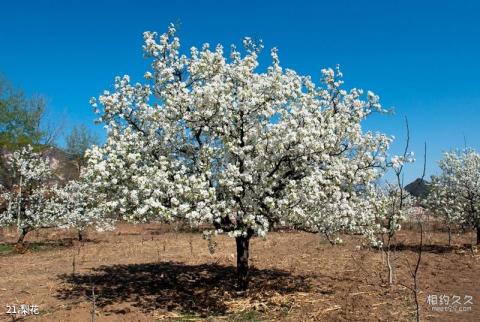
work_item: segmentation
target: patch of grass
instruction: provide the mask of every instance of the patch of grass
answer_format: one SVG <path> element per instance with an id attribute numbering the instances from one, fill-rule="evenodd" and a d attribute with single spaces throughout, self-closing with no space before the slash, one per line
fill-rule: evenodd
<path id="1" fill-rule="evenodd" d="M 8 244 L 0 244 L 0 255 L 7 255 L 11 254 L 15 252 L 15 248 L 14 245 Z"/>
<path id="2" fill-rule="evenodd" d="M 52 248 L 48 246 L 50 245 L 41 244 L 37 243 L 30 243 L 32 244 L 28 244 L 27 249 L 33 252 L 37 252 L 47 250 L 45 249 Z"/>
<path id="3" fill-rule="evenodd" d="M 240 322 L 244 322 L 248 321 L 253 322 L 260 322 L 261 318 L 260 313 L 254 310 L 244 310 L 246 311 L 237 312 L 233 314 L 229 315 L 229 321 Z"/>
<path id="4" fill-rule="evenodd" d="M 24 243 L 28 251 L 35 252 L 47 251 L 51 250 L 60 249 L 68 247 L 69 246 L 62 241 L 56 242 L 40 242 Z M 0 256 L 6 256 L 10 255 L 17 254 L 15 244 L 0 244 Z"/>
<path id="5" fill-rule="evenodd" d="M 176 317 L 171 320 L 173 321 L 181 322 L 194 321 L 213 321 L 210 319 L 217 317 L 221 320 L 236 322 L 260 322 L 261 318 L 260 313 L 254 310 L 246 310 L 242 311 L 223 316 L 214 316 L 206 317 L 202 315 L 192 312 L 193 313 L 183 313 L 182 316 Z M 214 321 L 218 321 L 215 318 Z"/>
<path id="6" fill-rule="evenodd" d="M 55 249 L 56 248 L 62 247 L 63 246 L 59 244 L 49 243 L 30 243 L 27 248 L 33 252 L 37 252 Z"/>
<path id="7" fill-rule="evenodd" d="M 182 314 L 182 316 L 174 318 L 173 317 L 173 321 L 183 322 L 190 321 L 204 321 L 205 319 L 206 318 L 202 318 L 199 314 L 191 313 L 186 313 Z"/>

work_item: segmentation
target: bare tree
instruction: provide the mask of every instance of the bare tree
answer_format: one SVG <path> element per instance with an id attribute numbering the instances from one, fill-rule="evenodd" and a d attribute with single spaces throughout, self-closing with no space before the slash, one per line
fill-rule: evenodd
<path id="1" fill-rule="evenodd" d="M 420 239 L 418 247 L 418 253 L 415 265 L 412 271 L 411 266 L 407 259 L 406 259 L 409 270 L 410 275 L 413 281 L 412 286 L 404 284 L 400 284 L 402 285 L 411 291 L 414 298 L 416 311 L 416 321 L 419 322 L 420 320 L 420 314 L 419 291 L 419 282 L 418 280 L 420 264 L 421 264 L 423 248 L 423 224 L 422 219 L 419 215 L 417 218 L 417 223 L 419 227 L 420 233 Z M 426 158 L 427 150 L 427 145 L 425 141 L 424 150 L 424 161 L 422 179 L 424 178 L 426 170 L 426 164 L 427 156 Z"/>
<path id="2" fill-rule="evenodd" d="M 66 144 L 67 144 L 65 152 L 67 153 L 69 159 L 73 161 L 77 167 L 78 175 L 80 175 L 81 170 L 85 165 L 86 161 L 84 155 L 86 150 L 95 144 L 98 144 L 98 137 L 91 132 L 84 124 L 73 127 L 66 139 Z"/>
<path id="3" fill-rule="evenodd" d="M 390 204 L 391 207 L 390 214 L 387 218 L 387 224 L 386 222 L 387 231 L 386 236 L 382 236 L 383 247 L 382 248 L 385 254 L 386 262 L 388 270 L 388 281 L 391 286 L 394 282 L 394 264 L 392 260 L 392 242 L 397 231 L 394 227 L 398 225 L 399 215 L 402 211 L 404 207 L 404 203 L 407 195 L 404 189 L 404 180 L 403 176 L 404 162 L 400 162 L 398 166 L 393 165 L 392 168 L 393 168 L 396 180 L 396 188 L 390 190 L 392 200 Z M 410 132 L 408 120 L 405 116 L 406 136 L 406 143 L 402 157 L 403 161 L 407 160 L 410 141 Z"/>

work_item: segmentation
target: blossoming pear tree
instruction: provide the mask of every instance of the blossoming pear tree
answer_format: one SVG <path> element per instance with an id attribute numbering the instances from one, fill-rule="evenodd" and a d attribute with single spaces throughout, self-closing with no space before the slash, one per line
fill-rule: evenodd
<path id="1" fill-rule="evenodd" d="M 371 215 L 365 217 L 371 217 L 370 225 L 366 226 L 365 230 L 369 232 L 370 240 L 374 246 L 378 247 L 385 253 L 385 260 L 388 271 L 388 282 L 391 286 L 394 282 L 394 264 L 391 258 L 391 247 L 393 239 L 396 234 L 401 228 L 403 222 L 414 213 L 413 208 L 416 199 L 408 193 L 403 187 L 388 182 L 381 186 L 375 186 L 368 189 L 367 205 L 364 209 L 365 213 Z"/>
<path id="2" fill-rule="evenodd" d="M 49 200 L 50 209 L 56 209 L 56 218 L 58 218 L 57 226 L 60 228 L 72 228 L 77 229 L 79 241 L 83 241 L 85 230 L 89 227 L 94 227 L 98 231 L 109 230 L 113 229 L 113 220 L 106 215 L 98 205 L 104 201 L 104 195 L 93 189 L 88 181 L 82 176 L 76 180 L 71 180 L 61 187 L 54 187 L 52 191 L 52 196 Z"/>
<path id="3" fill-rule="evenodd" d="M 451 236 L 452 228 L 462 224 L 463 217 L 463 208 L 460 202 L 457 201 L 457 192 L 454 191 L 452 187 L 453 182 L 451 182 L 449 176 L 439 175 L 441 176 L 433 176 L 430 184 L 429 185 L 429 192 L 427 197 L 423 202 L 425 207 L 430 210 L 433 215 L 443 220 L 448 229 L 448 244 L 450 247 L 452 239 Z"/>
<path id="4" fill-rule="evenodd" d="M 432 181 L 432 189 L 434 193 L 431 198 L 438 197 L 435 203 L 430 200 L 430 205 L 432 210 L 448 216 L 449 220 L 454 220 L 459 224 L 476 229 L 477 235 L 477 244 L 480 244 L 480 154 L 472 149 L 465 149 L 464 151 L 458 152 L 451 152 L 445 153 L 439 164 L 440 168 L 442 172 L 438 178 Z"/>
<path id="5" fill-rule="evenodd" d="M 0 215 L 0 226 L 16 224 L 19 231 L 18 245 L 23 243 L 26 233 L 40 228 L 55 227 L 58 222 L 58 210 L 57 206 L 49 202 L 50 198 L 52 194 L 50 181 L 53 179 L 52 170 L 47 160 L 38 153 L 34 152 L 32 147 L 29 145 L 8 156 L 7 165 L 9 169 L 13 174 L 13 184 L 12 189 L 8 190 L 4 189 L 2 200 L 6 205 L 3 212 Z"/>
<path id="6" fill-rule="evenodd" d="M 390 138 L 383 134 L 363 131 L 360 123 L 374 112 L 382 110 L 377 96 L 369 91 L 365 96 L 360 89 L 342 89 L 342 75 L 339 70 L 322 69 L 321 86 L 315 84 L 309 76 L 301 76 L 293 70 L 281 67 L 276 48 L 271 51 L 272 64 L 260 70 L 258 59 L 262 47 L 246 37 L 243 51 L 233 45 L 227 58 L 221 44 L 212 49 L 207 43 L 200 48 L 191 47 L 188 55 L 182 54 L 174 25 L 167 32 L 159 36 L 152 32 L 144 32 L 144 55 L 152 60 L 151 69 L 145 73 L 146 83 L 132 83 L 128 76 L 116 77 L 114 90 L 105 92 L 91 102 L 108 131 L 108 139 L 103 146 L 93 148 L 87 152 L 88 164 L 85 175 L 90 178 L 95 189 L 109 194 L 109 201 L 101 205 L 105 212 L 122 214 L 123 218 L 135 222 L 150 220 L 184 220 L 195 226 L 210 225 L 213 233 L 227 233 L 236 240 L 238 288 L 247 289 L 249 245 L 252 236 L 265 236 L 272 226 L 286 224 L 310 231 L 335 231 L 360 228 L 364 221 L 362 213 L 357 211 L 355 200 L 361 187 L 375 180 L 383 173 Z"/>

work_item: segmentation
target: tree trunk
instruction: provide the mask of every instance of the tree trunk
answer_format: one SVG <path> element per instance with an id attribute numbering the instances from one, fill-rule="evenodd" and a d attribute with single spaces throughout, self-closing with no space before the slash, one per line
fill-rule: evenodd
<path id="1" fill-rule="evenodd" d="M 386 257 L 388 272 L 388 281 L 389 285 L 393 285 L 393 267 L 391 262 L 390 253 L 390 249 L 388 248 L 386 252 Z"/>
<path id="2" fill-rule="evenodd" d="M 242 236 L 236 237 L 237 259 L 237 286 L 238 290 L 243 291 L 247 290 L 248 284 L 248 274 L 249 266 L 248 268 L 249 252 L 249 243 L 251 235 L 247 233 L 247 236 Z"/>
<path id="3" fill-rule="evenodd" d="M 385 250 L 386 258 L 386 262 L 388 270 L 388 280 L 389 286 L 393 285 L 394 279 L 394 271 L 393 264 L 391 260 L 391 240 L 392 236 L 388 236 L 388 238 Z"/>
<path id="4" fill-rule="evenodd" d="M 451 227 L 452 226 L 448 225 L 448 246 L 451 246 Z"/>
<path id="5" fill-rule="evenodd" d="M 19 237 L 17 241 L 17 245 L 19 245 L 23 244 L 25 236 L 26 236 L 29 231 L 28 229 L 24 228 L 20 228 L 20 233 Z"/>
<path id="6" fill-rule="evenodd" d="M 78 239 L 80 242 L 83 241 L 83 232 L 80 230 L 78 230 Z"/>
<path id="7" fill-rule="evenodd" d="M 480 224 L 477 224 L 476 231 L 477 229 L 477 245 L 480 245 Z"/>
<path id="8" fill-rule="evenodd" d="M 22 188 L 23 178 L 24 177 L 20 176 L 19 189 L 19 194 L 17 210 L 17 227 L 18 231 L 22 234 L 20 226 L 21 226 L 21 212 L 22 194 Z"/>

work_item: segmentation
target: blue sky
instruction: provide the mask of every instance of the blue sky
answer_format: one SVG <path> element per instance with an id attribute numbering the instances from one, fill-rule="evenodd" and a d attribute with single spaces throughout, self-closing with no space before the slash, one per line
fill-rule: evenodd
<path id="1" fill-rule="evenodd" d="M 464 147 L 464 138 L 469 146 L 479 149 L 480 93 L 480 24 L 478 17 L 480 1 L 297 1 L 288 3 L 261 1 L 184 1 L 180 2 L 142 1 L 2 1 L 0 12 L 0 73 L 29 94 L 37 93 L 48 97 L 48 116 L 53 122 L 62 123 L 67 130 L 72 125 L 86 123 L 102 136 L 103 128 L 92 125 L 95 117 L 88 103 L 89 98 L 112 86 L 114 76 L 128 74 L 135 80 L 140 80 L 148 63 L 142 56 L 142 32 L 148 30 L 164 32 L 170 22 L 179 23 L 179 33 L 184 49 L 207 42 L 211 44 L 222 43 L 227 47 L 232 43 L 240 44 L 244 35 L 263 40 L 266 48 L 278 47 L 282 65 L 319 79 L 321 69 L 340 64 L 345 77 L 345 86 L 369 89 L 380 95 L 383 106 L 395 108 L 395 115 L 377 115 L 365 123 L 367 129 L 382 131 L 397 137 L 391 153 L 401 153 L 405 136 L 404 117 L 408 116 L 411 132 L 411 148 L 420 160 L 406 170 L 405 177 L 407 181 L 421 175 L 423 142 L 427 140 L 428 152 L 427 176 L 437 171 L 437 162 L 443 151 Z"/>

